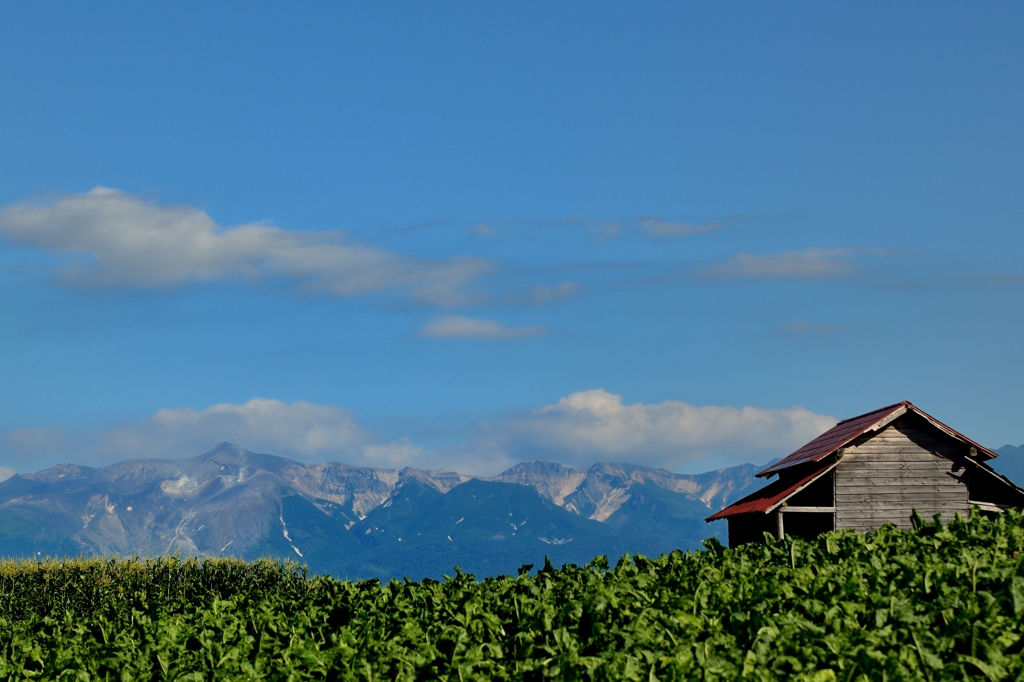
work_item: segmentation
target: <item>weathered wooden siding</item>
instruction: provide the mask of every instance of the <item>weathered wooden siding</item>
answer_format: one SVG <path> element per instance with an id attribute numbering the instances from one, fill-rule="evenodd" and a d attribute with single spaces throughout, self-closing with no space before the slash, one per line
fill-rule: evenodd
<path id="1" fill-rule="evenodd" d="M 968 508 L 968 489 L 963 478 L 965 470 L 955 463 L 965 454 L 965 446 L 939 432 L 922 420 L 910 416 L 898 419 L 877 433 L 866 435 L 847 448 L 835 471 L 836 527 L 869 531 L 891 522 L 902 528 L 909 528 L 911 511 L 915 508 L 927 521 L 938 512 L 944 521 L 950 520 L 957 511 L 966 516 Z"/>

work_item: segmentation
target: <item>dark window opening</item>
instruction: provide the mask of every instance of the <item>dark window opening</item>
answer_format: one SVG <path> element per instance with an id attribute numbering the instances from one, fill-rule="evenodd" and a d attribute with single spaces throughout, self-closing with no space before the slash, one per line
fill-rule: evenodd
<path id="1" fill-rule="evenodd" d="M 834 470 L 824 475 L 806 488 L 787 500 L 787 506 L 834 507 Z"/>
<path id="2" fill-rule="evenodd" d="M 784 513 L 784 531 L 787 536 L 797 537 L 807 540 L 812 540 L 822 534 L 834 530 L 834 514 L 830 513 L 808 512 Z"/>

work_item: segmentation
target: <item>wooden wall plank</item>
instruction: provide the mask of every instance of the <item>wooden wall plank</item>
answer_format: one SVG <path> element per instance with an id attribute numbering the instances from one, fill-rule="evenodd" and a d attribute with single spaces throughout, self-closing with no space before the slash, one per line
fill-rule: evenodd
<path id="1" fill-rule="evenodd" d="M 909 486 L 905 487 L 891 486 L 877 486 L 873 490 L 871 485 L 854 488 L 840 488 L 836 490 L 836 498 L 851 501 L 862 499 L 920 499 L 924 500 L 937 499 L 967 500 L 966 492 L 958 488 L 962 486 Z"/>
<path id="2" fill-rule="evenodd" d="M 945 470 L 935 474 L 934 469 L 921 469 L 917 471 L 895 471 L 889 470 L 866 472 L 862 479 L 857 479 L 848 477 L 836 482 L 836 487 L 854 487 L 861 485 L 958 485 L 959 471 L 954 474 Z M 849 473 L 854 469 L 847 469 Z"/>
<path id="3" fill-rule="evenodd" d="M 965 453 L 962 444 L 930 428 L 919 428 L 911 414 L 894 421 L 880 432 L 864 435 L 846 448 L 835 471 L 836 527 L 867 531 L 876 529 L 889 522 L 903 528 L 910 528 L 910 515 L 914 509 L 927 520 L 938 512 L 947 521 L 956 513 L 967 514 L 967 486 L 956 477 L 964 473 L 956 461 Z"/>
<path id="4" fill-rule="evenodd" d="M 874 462 L 867 462 L 862 460 L 846 462 L 844 460 L 841 464 L 844 468 L 852 471 L 859 470 L 867 472 L 874 471 L 904 471 L 929 471 L 936 470 L 936 462 L 929 460 L 923 460 L 919 462 L 880 459 Z M 951 470 L 953 463 L 946 460 L 946 470 Z M 933 459 L 941 459 L 937 457 Z"/>
<path id="5" fill-rule="evenodd" d="M 908 515 L 911 509 L 919 510 L 932 508 L 953 509 L 968 509 L 962 500 L 942 500 L 934 501 L 924 500 L 908 503 L 904 500 L 862 500 L 855 505 L 863 509 L 889 509 L 896 510 L 905 509 Z M 842 509 L 845 514 L 848 508 L 848 506 L 840 504 L 836 509 Z"/>
<path id="6" fill-rule="evenodd" d="M 935 514 L 939 514 L 945 519 L 952 518 L 954 514 L 959 513 L 962 518 L 967 518 L 969 511 L 959 508 L 914 508 L 904 509 L 881 509 L 859 512 L 855 515 L 842 512 L 836 512 L 837 528 L 847 527 L 848 521 L 859 519 L 870 519 L 875 520 L 876 528 L 890 521 L 905 520 L 910 519 L 915 510 L 923 519 L 931 519 Z"/>

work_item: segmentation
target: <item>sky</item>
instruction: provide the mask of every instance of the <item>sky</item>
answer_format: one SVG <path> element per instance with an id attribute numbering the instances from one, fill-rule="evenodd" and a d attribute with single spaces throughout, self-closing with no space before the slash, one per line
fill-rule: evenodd
<path id="1" fill-rule="evenodd" d="M 193 457 L 223 441 L 308 462 L 341 461 L 364 466 L 446 468 L 487 476 L 523 460 L 542 459 L 579 467 L 602 461 L 632 462 L 687 474 L 784 455 L 842 419 L 905 399 L 990 448 L 1024 443 L 1024 67 L 1024 6 L 1019 3 L 392 3 L 109 3 L 90 5 L 43 2 L 0 5 L 0 469 L 34 471 L 61 461 L 97 465 L 132 457 Z"/>

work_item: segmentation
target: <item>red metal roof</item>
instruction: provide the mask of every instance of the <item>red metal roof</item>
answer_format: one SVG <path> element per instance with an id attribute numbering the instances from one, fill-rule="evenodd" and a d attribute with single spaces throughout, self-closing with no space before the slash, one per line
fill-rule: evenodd
<path id="1" fill-rule="evenodd" d="M 862 415 L 841 421 L 835 426 L 803 446 L 791 454 L 757 474 L 761 478 L 792 466 L 817 461 L 844 445 L 863 433 L 877 422 L 910 403 L 904 402 L 885 407 Z"/>
<path id="2" fill-rule="evenodd" d="M 778 480 L 710 516 L 705 520 L 708 522 L 744 513 L 768 513 L 791 496 L 795 494 L 834 467 L 836 462 L 827 462 L 816 466 L 812 466 L 806 475 L 794 481 L 786 481 Z"/>
<path id="3" fill-rule="evenodd" d="M 859 416 L 846 419 L 786 457 L 758 473 L 759 477 L 769 476 L 792 466 L 818 461 L 839 449 L 895 413 L 905 411 L 912 411 L 926 419 L 936 427 L 953 437 L 975 447 L 982 460 L 998 457 L 996 453 L 978 444 L 925 413 L 907 400 Z"/>

